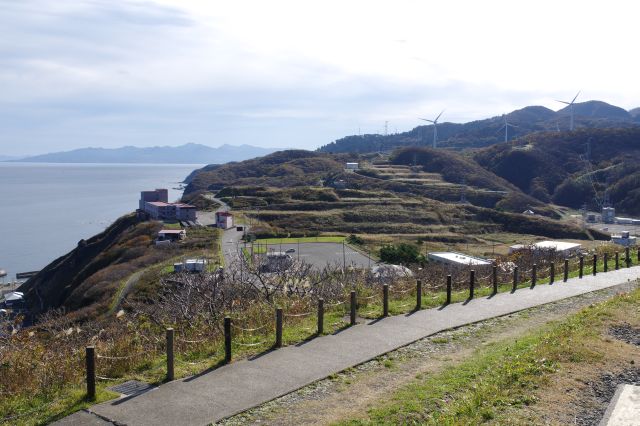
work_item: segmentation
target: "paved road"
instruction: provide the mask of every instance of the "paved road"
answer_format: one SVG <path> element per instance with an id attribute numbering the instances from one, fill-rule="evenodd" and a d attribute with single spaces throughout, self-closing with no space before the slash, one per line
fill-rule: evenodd
<path id="1" fill-rule="evenodd" d="M 336 243 L 297 243 L 295 244 L 271 244 L 266 247 L 270 250 L 283 251 L 291 249 L 296 250 L 291 255 L 293 259 L 298 259 L 311 264 L 318 268 L 323 268 L 328 265 L 343 267 L 343 265 L 363 268 L 367 268 L 375 265 L 376 261 L 357 251 L 347 245 Z"/>
<path id="2" fill-rule="evenodd" d="M 211 423 L 271 400 L 350 367 L 354 366 L 438 332 L 590 292 L 618 285 L 640 277 L 640 266 L 572 280 L 568 282 L 537 286 L 533 289 L 522 289 L 512 293 L 502 293 L 490 298 L 478 298 L 465 303 L 452 304 L 442 309 L 427 309 L 408 315 L 400 315 L 348 328 L 336 334 L 317 338 L 303 344 L 283 348 L 253 359 L 239 361 L 199 376 L 174 381 L 132 398 L 125 398 L 93 406 L 90 411 L 119 424 L 136 425 L 203 425 Z M 81 424 L 72 416 L 58 423 L 64 425 Z"/>

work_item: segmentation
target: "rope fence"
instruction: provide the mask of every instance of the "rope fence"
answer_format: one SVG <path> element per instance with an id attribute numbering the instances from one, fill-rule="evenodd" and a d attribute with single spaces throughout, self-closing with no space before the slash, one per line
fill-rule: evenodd
<path id="1" fill-rule="evenodd" d="M 440 290 L 446 287 L 446 301 L 444 306 L 452 302 L 452 294 L 456 293 L 456 300 L 468 290 L 470 300 L 474 297 L 474 288 L 482 283 L 492 284 L 494 295 L 498 290 L 499 285 L 512 283 L 514 292 L 522 282 L 531 282 L 532 287 L 540 280 L 547 278 L 550 283 L 566 281 L 568 274 L 577 270 L 581 278 L 588 270 L 594 273 L 607 271 L 604 265 L 613 266 L 616 257 L 609 255 L 601 257 L 586 257 L 579 259 L 544 262 L 526 267 L 515 265 L 509 269 L 499 269 L 496 264 L 488 274 L 476 275 L 476 270 L 470 270 L 468 276 L 439 276 L 437 281 L 433 279 L 418 279 L 415 287 L 394 287 L 384 284 L 380 293 L 358 296 L 356 291 L 351 291 L 349 299 L 325 304 L 323 299 L 318 299 L 318 308 L 317 313 L 312 310 L 301 312 L 284 312 L 282 308 L 275 308 L 275 324 L 270 322 L 257 327 L 245 327 L 238 325 L 229 317 L 224 317 L 224 359 L 226 363 L 232 362 L 233 348 L 254 348 L 270 344 L 270 336 L 276 335 L 272 346 L 277 349 L 283 345 L 284 318 L 294 319 L 307 318 L 316 314 L 318 322 L 315 335 L 322 335 L 324 331 L 324 316 L 327 311 L 342 306 L 349 306 L 350 325 L 356 325 L 359 303 L 366 305 L 369 301 L 381 300 L 382 306 L 375 304 L 360 315 L 371 317 L 384 317 L 389 315 L 390 295 L 396 296 L 393 307 L 400 310 L 412 306 L 411 298 L 405 296 L 415 291 L 415 309 L 422 309 L 422 296 L 426 293 L 430 300 L 442 299 L 443 294 L 430 294 L 429 290 Z M 108 355 L 96 354 L 94 347 L 86 347 L 87 396 L 95 398 L 95 380 L 116 381 L 120 379 L 103 374 L 96 374 L 96 360 L 103 360 L 109 362 L 127 360 L 146 355 L 140 352 L 128 355 Z M 167 379 L 173 379 L 174 347 L 173 329 L 167 329 L 166 347 L 167 357 Z M 207 342 L 207 337 L 194 340 L 179 338 L 177 342 L 196 344 Z M 260 341 L 251 341 L 244 334 L 256 333 L 265 331 Z M 293 326 L 306 331 L 315 331 L 305 321 Z M 618 256 L 619 267 L 627 267 L 627 257 Z M 331 323 L 332 326 L 342 326 L 345 319 Z M 240 333 L 234 338 L 232 330 L 236 330 Z M 453 285 L 463 287 L 454 289 Z M 14 416 L 3 420 L 18 418 Z M 19 416 L 28 415 L 22 412 Z M 217 356 L 222 352 L 216 351 Z"/>

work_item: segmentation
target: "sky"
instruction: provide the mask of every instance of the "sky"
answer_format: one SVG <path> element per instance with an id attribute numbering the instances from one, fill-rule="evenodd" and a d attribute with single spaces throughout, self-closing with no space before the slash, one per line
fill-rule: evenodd
<path id="1" fill-rule="evenodd" d="M 499 115 L 530 105 L 543 105 L 558 111 L 563 106 L 554 99 L 570 100 L 581 89 L 580 101 L 598 99 L 629 109 L 640 106 L 640 59 L 637 54 L 639 3 L 632 1 L 408 1 L 337 1 L 85 0 L 0 0 L 0 155 L 27 155 L 92 146 L 102 147 L 176 145 L 192 142 L 215 146 L 226 144 L 314 149 L 344 136 L 361 133 L 382 133 L 388 120 L 388 132 L 405 131 L 421 124 L 417 117 L 433 118 L 444 109 L 441 121 L 464 122 Z"/>

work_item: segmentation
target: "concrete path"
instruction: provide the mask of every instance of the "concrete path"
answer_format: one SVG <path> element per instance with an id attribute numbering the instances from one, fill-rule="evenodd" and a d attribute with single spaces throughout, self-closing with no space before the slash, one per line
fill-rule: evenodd
<path id="1" fill-rule="evenodd" d="M 640 425 L 640 386 L 628 385 L 619 385 L 613 398 L 600 424 L 602 426 L 627 426 Z"/>
<path id="2" fill-rule="evenodd" d="M 533 289 L 521 289 L 513 293 L 502 293 L 490 298 L 483 297 L 464 303 L 453 304 L 441 309 L 436 308 L 405 315 L 399 315 L 348 328 L 338 333 L 267 353 L 252 360 L 238 361 L 205 374 L 171 382 L 140 395 L 104 403 L 91 407 L 90 411 L 117 424 L 138 425 L 206 425 L 276 398 L 350 367 L 354 366 L 438 332 L 590 292 L 612 287 L 640 277 L 640 266 L 607 273 L 552 285 L 540 285 Z"/>

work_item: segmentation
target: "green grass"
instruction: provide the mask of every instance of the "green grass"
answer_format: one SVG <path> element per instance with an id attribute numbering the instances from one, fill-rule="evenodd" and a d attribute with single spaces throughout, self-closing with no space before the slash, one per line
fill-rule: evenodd
<path id="1" fill-rule="evenodd" d="M 430 424 L 435 425 L 478 424 L 492 420 L 499 422 L 509 420 L 512 409 L 536 403 L 536 391 L 546 383 L 550 374 L 558 370 L 563 362 L 580 363 L 600 361 L 604 355 L 593 350 L 589 343 L 599 338 L 600 330 L 605 322 L 615 311 L 622 312 L 637 309 L 640 299 L 640 289 L 626 295 L 618 296 L 609 301 L 586 309 L 558 323 L 554 323 L 536 332 L 520 337 L 513 343 L 492 344 L 478 350 L 470 360 L 449 368 L 438 374 L 418 377 L 405 387 L 392 395 L 380 405 L 370 409 L 364 419 L 354 419 L 339 423 L 345 425 L 400 424 Z"/>
<path id="2" fill-rule="evenodd" d="M 254 242 L 264 244 L 285 244 L 308 243 L 313 243 L 317 242 L 322 243 L 341 243 L 347 238 L 343 236 L 319 236 L 317 237 L 311 237 L 289 238 L 275 238 L 259 239 Z"/>

